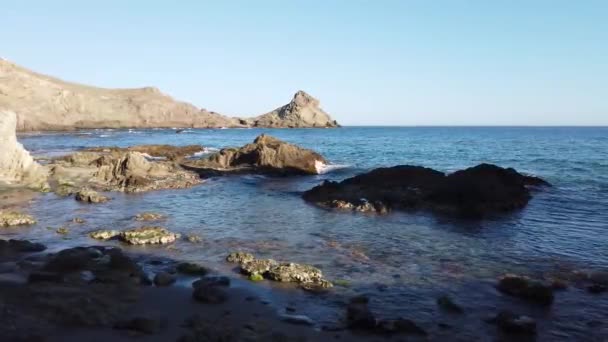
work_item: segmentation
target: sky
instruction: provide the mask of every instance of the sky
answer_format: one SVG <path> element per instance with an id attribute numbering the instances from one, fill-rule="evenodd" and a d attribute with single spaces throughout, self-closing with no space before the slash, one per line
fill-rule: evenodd
<path id="1" fill-rule="evenodd" d="M 516 0 L 507 1 L 427 0 L 362 0 L 158 1 L 152 0 L 54 1 L 2 0 L 0 7 L 0 56 L 30 69 L 71 81 L 105 87 L 132 87 L 155 86 L 174 97 L 226 115 L 237 116 L 259 115 L 287 103 L 296 91 L 302 89 L 319 99 L 323 108 L 343 125 L 608 125 L 608 1 Z"/>

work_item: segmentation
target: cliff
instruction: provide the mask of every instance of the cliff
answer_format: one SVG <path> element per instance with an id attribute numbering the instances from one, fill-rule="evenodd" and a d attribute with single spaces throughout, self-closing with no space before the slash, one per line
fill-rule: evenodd
<path id="1" fill-rule="evenodd" d="M 16 139 L 16 114 L 12 112 L 0 110 L 0 184 L 5 185 L 22 185 L 42 190 L 48 187 L 46 182 L 47 174 L 43 167 L 36 163 L 31 156 Z"/>

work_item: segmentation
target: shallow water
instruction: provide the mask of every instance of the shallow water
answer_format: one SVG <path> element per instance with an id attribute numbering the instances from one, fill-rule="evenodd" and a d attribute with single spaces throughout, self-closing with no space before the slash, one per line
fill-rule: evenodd
<path id="1" fill-rule="evenodd" d="M 482 318 L 502 308 L 510 307 L 539 319 L 541 337 L 557 340 L 590 339 L 608 336 L 608 295 L 593 296 L 578 288 L 558 293 L 552 310 L 539 309 L 498 294 L 493 287 L 496 277 L 508 271 L 538 276 L 558 270 L 607 268 L 608 257 L 608 128 L 383 128 L 364 128 L 267 130 L 260 129 L 192 130 L 177 135 L 173 130 L 96 130 L 66 134 L 30 134 L 19 136 L 20 141 L 36 156 L 56 155 L 86 147 L 160 143 L 180 145 L 201 144 L 212 149 L 247 144 L 261 133 L 266 132 L 290 142 L 317 150 L 338 167 L 323 175 L 306 177 L 275 178 L 253 175 L 213 178 L 191 189 L 159 191 L 142 194 L 112 193 L 113 201 L 103 205 L 86 205 L 50 194 L 43 195 L 29 210 L 39 219 L 39 225 L 3 233 L 45 242 L 55 247 L 96 243 L 86 237 L 86 232 L 98 228 L 125 228 L 135 226 L 132 216 L 143 211 L 163 212 L 170 217 L 163 224 L 175 232 L 200 234 L 205 241 L 198 245 L 180 241 L 173 247 L 141 247 L 129 249 L 162 256 L 201 261 L 225 272 L 231 272 L 231 266 L 222 261 L 230 250 L 248 250 L 265 257 L 318 265 L 328 278 L 347 281 L 348 287 L 338 287 L 328 295 L 314 296 L 288 287 L 267 283 L 253 285 L 254 289 L 277 305 L 296 304 L 299 313 L 308 314 L 319 322 L 330 324 L 340 318 L 346 298 L 355 293 L 368 293 L 379 316 L 413 318 L 438 337 L 458 335 L 464 339 L 492 337 L 496 328 L 482 322 Z M 481 163 L 490 162 L 540 176 L 555 186 L 537 193 L 526 209 L 515 213 L 478 221 L 463 221 L 433 216 L 425 213 L 397 213 L 381 216 L 331 212 L 311 206 L 301 200 L 299 193 L 327 179 L 338 180 L 376 167 L 403 164 L 422 165 L 449 172 Z M 449 293 L 471 313 L 462 317 L 447 316 L 437 310 L 435 299 L 440 293 Z M 85 225 L 70 224 L 71 232 L 66 240 L 47 227 L 62 227 L 75 216 L 86 218 Z M 454 327 L 448 333 L 436 327 L 437 322 L 450 323 Z"/>

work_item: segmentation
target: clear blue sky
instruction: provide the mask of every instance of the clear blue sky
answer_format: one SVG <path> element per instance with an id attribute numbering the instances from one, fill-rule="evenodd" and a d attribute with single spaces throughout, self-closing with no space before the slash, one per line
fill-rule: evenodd
<path id="1" fill-rule="evenodd" d="M 390 1 L 324 0 L 302 1 L 157 1 L 150 0 L 45 1 L 12 0 L 3 2 L 0 8 L 0 56 L 34 70 L 72 81 L 107 87 L 134 87 L 153 85 L 179 99 L 228 115 L 250 116 L 263 113 L 287 102 L 296 90 L 303 89 L 320 99 L 323 107 L 343 124 L 412 125 L 608 125 L 608 1 L 546 0 L 481 1 L 451 0 Z"/>

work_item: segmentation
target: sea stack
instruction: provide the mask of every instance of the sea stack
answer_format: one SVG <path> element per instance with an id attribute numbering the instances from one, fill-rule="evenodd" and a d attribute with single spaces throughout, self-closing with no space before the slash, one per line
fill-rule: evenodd
<path id="1" fill-rule="evenodd" d="M 320 108 L 320 101 L 302 90 L 296 92 L 293 98 L 289 103 L 270 112 L 248 120 L 250 125 L 256 127 L 287 128 L 303 128 L 307 127 L 316 128 L 322 128 L 339 127 L 338 123 L 329 116 L 324 110 Z"/>

